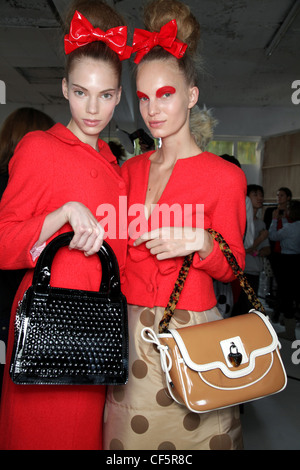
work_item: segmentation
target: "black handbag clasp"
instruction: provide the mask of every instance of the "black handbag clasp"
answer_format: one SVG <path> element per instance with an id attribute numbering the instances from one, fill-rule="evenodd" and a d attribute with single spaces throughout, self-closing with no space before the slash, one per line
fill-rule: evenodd
<path id="1" fill-rule="evenodd" d="M 239 352 L 237 347 L 234 342 L 232 342 L 230 348 L 230 354 L 229 352 L 228 358 L 230 362 L 234 367 L 238 367 L 241 364 L 242 360 L 242 354 Z"/>

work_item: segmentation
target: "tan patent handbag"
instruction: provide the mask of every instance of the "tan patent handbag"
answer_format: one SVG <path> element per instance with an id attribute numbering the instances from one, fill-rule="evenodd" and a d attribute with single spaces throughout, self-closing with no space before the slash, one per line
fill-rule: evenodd
<path id="1" fill-rule="evenodd" d="M 193 412 L 202 413 L 235 405 L 262 398 L 281 391 L 285 388 L 287 381 L 286 373 L 279 353 L 280 346 L 277 335 L 264 311 L 263 307 L 248 282 L 225 241 L 219 233 L 209 230 L 212 235 L 219 243 L 220 248 L 226 257 L 239 281 L 255 308 L 247 314 L 179 329 L 169 329 L 169 323 L 174 311 L 186 278 L 193 256 L 186 257 L 182 268 L 166 309 L 157 336 L 152 329 L 144 328 L 141 333 L 144 340 L 155 344 L 160 352 L 161 364 L 170 396 L 178 403 L 184 405 Z"/>

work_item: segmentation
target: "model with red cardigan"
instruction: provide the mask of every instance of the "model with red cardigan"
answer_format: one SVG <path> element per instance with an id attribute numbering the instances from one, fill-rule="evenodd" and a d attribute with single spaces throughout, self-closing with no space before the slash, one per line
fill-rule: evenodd
<path id="1" fill-rule="evenodd" d="M 117 450 L 147 449 L 152 450 L 210 450 L 240 449 L 242 445 L 239 411 L 235 407 L 199 415 L 174 402 L 168 394 L 157 350 L 142 338 L 141 333 L 146 326 L 157 332 L 185 255 L 196 253 L 169 327 L 178 328 L 222 319 L 216 307 L 216 299 L 213 288 L 213 278 L 230 283 L 234 275 L 219 247 L 206 229 L 211 228 L 221 233 L 243 269 L 245 254 L 243 244 L 246 216 L 246 178 L 240 168 L 204 150 L 206 131 L 211 121 L 207 113 L 200 113 L 196 126 L 190 115 L 199 98 L 195 65 L 192 57 L 200 26 L 188 7 L 178 0 L 154 0 L 146 5 L 144 19 L 147 30 L 135 30 L 133 44 L 137 66 L 136 83 L 141 115 L 152 136 L 161 140 L 157 150 L 132 158 L 122 166 L 122 173 L 128 189 L 128 209 L 129 246 L 125 274 L 124 292 L 127 296 L 130 338 L 129 375 L 128 385 L 108 389 L 104 418 L 104 449 Z M 204 211 L 203 221 L 196 213 L 201 213 L 201 205 Z"/>
<path id="2" fill-rule="evenodd" d="M 173 169 L 172 174 L 157 204 L 156 212 L 166 204 L 171 208 L 178 204 L 183 215 L 187 204 L 188 211 L 192 205 L 192 216 L 195 220 L 197 209 L 202 202 L 204 206 L 204 228 L 213 228 L 222 234 L 225 239 L 229 241 L 232 250 L 239 264 L 244 267 L 245 253 L 242 240 L 245 223 L 245 203 L 241 196 L 246 192 L 246 180 L 242 171 L 237 167 L 208 152 L 204 152 L 186 159 L 178 159 Z M 138 235 L 134 238 L 129 238 L 128 256 L 125 273 L 126 279 L 124 287 L 128 303 L 136 305 L 157 306 L 165 307 L 168 301 L 183 261 L 183 257 L 176 257 L 160 260 L 153 256 L 143 243 L 135 247 L 134 242 Z M 218 243 L 214 241 L 212 253 L 205 259 L 201 259 L 197 252 L 194 257 L 193 263 L 177 306 L 180 309 L 188 309 L 199 311 L 208 310 L 216 305 L 212 279 L 217 279 L 223 282 L 229 282 L 234 279 L 233 272 L 220 249 Z M 126 183 L 128 194 L 128 206 L 133 208 L 135 204 L 144 204 L 147 190 L 152 151 L 126 161 L 122 168 L 122 175 Z M 146 232 L 157 228 L 154 210 L 146 222 Z M 129 231 L 137 216 L 134 211 L 129 212 L 128 223 Z"/>

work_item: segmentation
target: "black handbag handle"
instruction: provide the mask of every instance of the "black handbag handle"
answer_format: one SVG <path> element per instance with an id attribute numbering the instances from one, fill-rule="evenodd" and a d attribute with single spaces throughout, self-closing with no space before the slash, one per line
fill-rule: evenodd
<path id="1" fill-rule="evenodd" d="M 33 282 L 32 281 L 33 286 L 38 286 L 44 288 L 49 288 L 50 286 L 51 268 L 54 257 L 58 250 L 63 247 L 69 245 L 74 235 L 74 232 L 66 232 L 54 238 L 43 250 L 39 257 L 34 271 Z M 102 278 L 99 292 L 109 292 L 118 295 L 120 292 L 120 279 L 118 263 L 114 252 L 107 242 L 103 241 L 103 244 L 97 254 L 99 257 L 102 267 Z"/>

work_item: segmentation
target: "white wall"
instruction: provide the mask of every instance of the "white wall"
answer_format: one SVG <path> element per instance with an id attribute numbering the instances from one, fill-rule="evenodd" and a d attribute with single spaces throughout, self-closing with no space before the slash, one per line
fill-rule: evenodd
<path id="1" fill-rule="evenodd" d="M 217 108 L 213 109 L 214 116 L 218 119 L 219 123 L 216 129 L 216 134 L 221 135 L 259 136 L 264 137 L 287 133 L 300 129 L 300 105 L 292 105 L 288 107 L 275 107 L 245 108 L 241 107 L 235 108 Z"/>
<path id="2" fill-rule="evenodd" d="M 236 138 L 240 136 L 244 138 L 254 138 L 261 139 L 260 146 L 261 154 L 257 165 L 242 165 L 242 168 L 245 172 L 248 184 L 262 184 L 262 173 L 261 168 L 263 161 L 263 155 L 264 139 L 271 136 L 289 133 L 295 131 L 300 130 L 300 105 L 296 105 L 292 104 L 288 107 L 277 107 L 245 108 L 241 107 L 237 108 L 217 108 L 213 109 L 213 114 L 219 122 L 215 132 L 215 136 L 220 138 L 226 136 Z"/>

